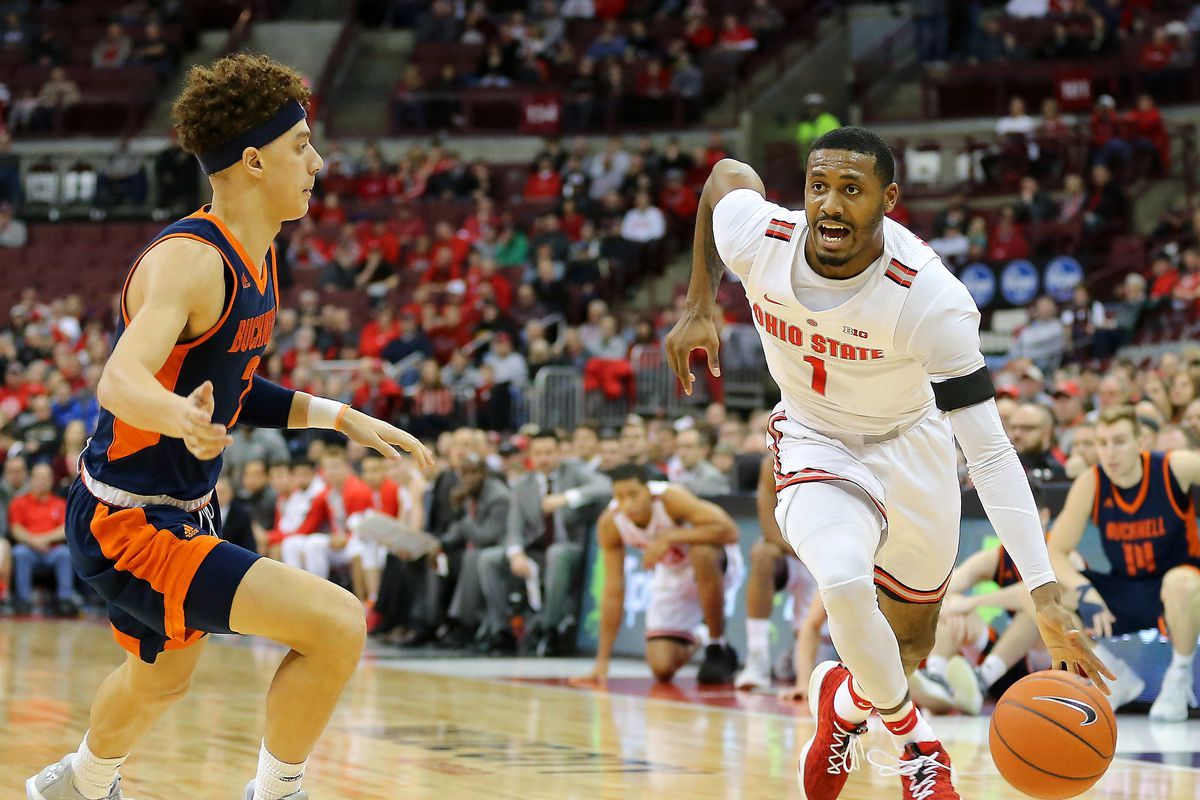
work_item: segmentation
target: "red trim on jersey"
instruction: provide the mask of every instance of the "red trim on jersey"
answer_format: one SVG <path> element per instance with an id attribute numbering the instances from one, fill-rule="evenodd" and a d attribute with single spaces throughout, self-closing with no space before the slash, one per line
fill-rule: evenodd
<path id="1" fill-rule="evenodd" d="M 917 271 L 908 267 L 894 258 L 890 260 L 889 267 L 893 267 L 897 268 L 902 272 L 906 274 L 910 277 L 914 277 L 917 275 Z"/>
<path id="2" fill-rule="evenodd" d="M 775 219 L 771 219 L 765 232 L 767 237 L 786 242 L 790 242 L 795 227 L 795 223 L 789 223 L 783 220 Z"/>

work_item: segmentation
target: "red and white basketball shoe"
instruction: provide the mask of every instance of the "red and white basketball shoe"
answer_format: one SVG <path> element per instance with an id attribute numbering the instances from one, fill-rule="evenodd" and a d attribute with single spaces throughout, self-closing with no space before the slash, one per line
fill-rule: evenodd
<path id="1" fill-rule="evenodd" d="M 817 726 L 813 736 L 802 748 L 798 763 L 798 777 L 802 800 L 835 800 L 840 794 L 851 772 L 858 768 L 863 757 L 862 745 L 858 737 L 868 730 L 865 722 L 855 726 L 840 719 L 835 712 L 834 699 L 839 686 L 851 677 L 849 672 L 841 663 L 826 661 L 816 667 L 810 679 L 808 695 L 810 710 Z"/>

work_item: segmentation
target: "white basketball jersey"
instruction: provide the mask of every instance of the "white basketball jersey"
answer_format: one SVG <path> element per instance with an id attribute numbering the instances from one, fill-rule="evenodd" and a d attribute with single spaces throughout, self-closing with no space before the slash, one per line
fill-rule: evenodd
<path id="1" fill-rule="evenodd" d="M 628 516 L 621 512 L 616 501 L 611 501 L 609 507 L 613 512 L 612 518 L 622 540 L 626 546 L 641 550 L 648 546 L 664 532 L 681 526 L 667 513 L 661 496 L 669 486 L 667 482 L 653 481 L 647 484 L 652 497 L 650 518 L 645 527 L 637 526 Z M 661 563 L 672 566 L 686 562 L 687 557 L 686 545 L 673 545 Z"/>
<path id="2" fill-rule="evenodd" d="M 795 270 L 814 275 L 803 254 L 808 227 L 804 211 L 771 206 L 774 211 L 745 281 L 746 292 L 763 345 L 769 370 L 781 389 L 783 404 L 790 418 L 821 432 L 881 435 L 916 424 L 933 410 L 933 395 L 930 383 L 930 353 L 914 353 L 911 329 L 902 342 L 896 333 L 903 311 L 908 315 L 946 316 L 935 305 L 970 303 L 961 313 L 977 317 L 977 312 L 966 291 L 925 242 L 888 217 L 883 220 L 884 248 L 882 257 L 872 265 L 857 292 L 836 307 L 820 311 L 805 307 L 793 291 Z M 974 342 L 960 342 L 982 366 L 975 321 Z M 913 285 L 921 280 L 923 289 L 913 303 Z M 946 291 L 949 284 L 957 284 L 961 292 Z"/>

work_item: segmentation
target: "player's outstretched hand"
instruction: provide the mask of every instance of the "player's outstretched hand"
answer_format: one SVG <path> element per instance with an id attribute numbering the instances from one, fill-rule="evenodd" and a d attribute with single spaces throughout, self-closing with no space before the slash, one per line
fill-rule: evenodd
<path id="1" fill-rule="evenodd" d="M 186 402 L 182 407 L 182 419 L 179 424 L 180 436 L 188 450 L 201 461 L 213 460 L 233 441 L 224 425 L 212 422 L 215 405 L 212 381 L 205 381 L 186 398 Z"/>
<path id="2" fill-rule="evenodd" d="M 716 377 L 720 377 L 720 371 L 718 355 L 720 342 L 716 324 L 717 315 L 721 312 L 713 302 L 708 308 L 687 310 L 666 337 L 665 342 L 668 363 L 680 381 L 685 393 L 690 396 L 695 377 L 690 371 L 689 364 L 692 351 L 696 349 L 702 349 L 707 353 L 709 370 Z"/>
<path id="3" fill-rule="evenodd" d="M 1073 672 L 1082 671 L 1104 694 L 1112 694 L 1104 678 L 1115 681 L 1116 677 L 1092 651 L 1089 641 L 1075 625 L 1073 616 L 1056 601 L 1039 606 L 1036 616 L 1038 626 L 1054 667 Z"/>
<path id="4" fill-rule="evenodd" d="M 799 684 L 779 690 L 777 695 L 779 700 L 787 702 L 803 702 L 807 700 L 807 683 Z"/>
<path id="5" fill-rule="evenodd" d="M 599 666 L 597 666 L 590 675 L 582 677 L 574 677 L 568 679 L 568 685 L 579 688 L 586 688 L 607 689 L 608 684 L 607 675 L 607 669 Z"/>
<path id="6" fill-rule="evenodd" d="M 421 468 L 426 469 L 434 466 L 434 458 L 430 450 L 412 435 L 381 420 L 380 420 L 351 408 L 346 410 L 339 423 L 337 429 L 355 442 L 375 450 L 386 458 L 394 460 L 402 457 L 395 447 L 411 454 Z"/>

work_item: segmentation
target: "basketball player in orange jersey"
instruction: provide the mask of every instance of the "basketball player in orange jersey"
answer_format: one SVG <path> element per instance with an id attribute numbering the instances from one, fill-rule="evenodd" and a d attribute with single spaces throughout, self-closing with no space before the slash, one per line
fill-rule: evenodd
<path id="1" fill-rule="evenodd" d="M 767 454 L 762 463 L 756 494 L 756 505 L 763 538 L 751 547 L 751 564 L 746 589 L 746 624 L 748 652 L 745 666 L 735 679 L 735 689 L 767 688 L 771 685 L 770 638 L 770 618 L 775 593 L 790 592 L 793 597 L 793 628 L 798 633 L 816 590 L 812 576 L 795 555 L 785 540 L 774 517 L 776 502 L 773 457 Z"/>
<path id="2" fill-rule="evenodd" d="M 129 654 L 99 688 L 79 750 L 27 780 L 28 800 L 119 800 L 122 796 L 118 768 L 162 714 L 186 694 L 208 631 L 266 637 L 289 646 L 266 697 L 266 727 L 256 777 L 245 789 L 246 800 L 307 800 L 301 785 L 305 764 L 359 658 L 365 635 L 364 609 L 351 594 L 329 582 L 220 541 L 213 492 L 232 425 L 333 429 L 394 459 L 400 456 L 393 444 L 431 465 L 431 454 L 409 434 L 334 401 L 284 389 L 254 374 L 277 312 L 276 259 L 271 245 L 283 222 L 304 216 L 321 158 L 313 148 L 303 106 L 309 95 L 297 73 L 261 56 L 236 55 L 192 70 L 173 110 L 182 147 L 197 155 L 213 186 L 213 204 L 165 228 L 135 262 L 123 291 L 115 347 L 97 387 L 102 415 L 82 457 L 80 475 L 69 492 L 66 531 L 76 572 L 106 600 L 115 638 Z"/>
<path id="3" fill-rule="evenodd" d="M 716 292 L 726 265 L 743 281 L 769 367 L 783 397 L 769 423 L 769 448 L 775 457 L 778 523 L 790 545 L 814 576 L 829 618 L 830 636 L 845 665 L 827 661 L 814 669 L 808 695 L 818 729 L 801 751 L 798 780 L 806 800 L 836 799 L 859 760 L 858 737 L 874 709 L 903 749 L 899 765 L 887 771 L 900 776 L 905 798 L 957 800 L 947 753 L 908 695 L 907 677 L 932 648 L 940 603 L 958 550 L 960 503 L 954 439 L 959 441 L 987 513 L 1034 595 L 1039 625 L 1055 664 L 1081 666 L 1102 686 L 1105 670 L 1061 604 L 1028 481 L 1002 426 L 978 338 L 979 315 L 971 296 L 926 244 L 886 215 L 899 199 L 889 145 L 869 131 L 848 126 L 814 140 L 808 155 L 804 210 L 792 210 L 768 202 L 761 179 L 746 165 L 727 158 L 714 166 L 700 201 L 686 311 L 667 339 L 668 360 L 689 394 L 694 381 L 688 365 L 693 349 L 705 349 L 711 373 L 719 375 Z"/>
<path id="4" fill-rule="evenodd" d="M 605 569 L 599 638 L 595 667 L 591 676 L 571 681 L 576 685 L 606 685 L 611 651 L 620 626 L 625 592 L 625 554 L 627 546 L 643 551 L 643 566 L 654 571 L 650 602 L 646 612 L 646 660 L 657 680 L 669 682 L 678 670 L 690 661 L 698 644 L 692 632 L 702 621 L 707 627 L 710 640 L 697 678 L 700 683 L 729 684 L 737 668 L 737 655 L 724 639 L 724 599 L 726 591 L 739 585 L 743 568 L 736 524 L 724 510 L 677 485 L 648 480 L 650 467 L 627 463 L 609 471 L 614 498 L 597 522 L 597 539 Z"/>
<path id="5" fill-rule="evenodd" d="M 1157 627 L 1169 636 L 1173 649 L 1173 657 L 1150 713 L 1151 720 L 1186 721 L 1189 707 L 1195 707 L 1193 660 L 1200 629 L 1200 539 L 1191 491 L 1200 481 L 1200 456 L 1189 451 L 1141 452 L 1137 444 L 1142 429 L 1132 406 L 1118 406 L 1102 411 L 1095 427 L 1099 464 L 1076 478 L 1051 532 L 1049 543 L 1052 561 L 1072 607 L 1077 603 L 1079 616 L 1097 637 L 1109 637 Z M 1084 534 L 1089 518 L 1098 527 L 1104 552 L 1111 565 L 1110 573 L 1077 569 L 1067 558 Z"/>

